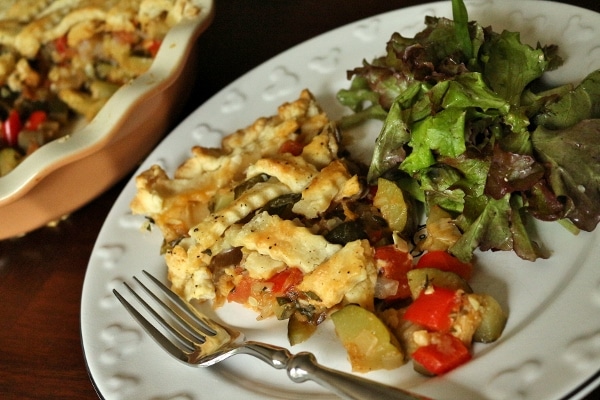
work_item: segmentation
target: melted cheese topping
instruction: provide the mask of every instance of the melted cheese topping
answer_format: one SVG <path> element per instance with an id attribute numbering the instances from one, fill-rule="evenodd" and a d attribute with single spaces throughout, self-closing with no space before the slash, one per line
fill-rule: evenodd
<path id="1" fill-rule="evenodd" d="M 353 302 L 357 302 L 362 306 L 369 309 L 373 309 L 374 287 L 376 275 L 373 259 L 372 249 L 366 240 L 357 240 L 347 244 L 320 265 L 311 273 L 305 275 L 303 280 L 298 286 L 298 290 L 315 293 L 318 297 L 318 302 L 327 308 L 331 308 L 338 304 L 361 283 L 365 282 L 364 287 L 360 287 L 361 296 L 351 294 Z"/>
<path id="2" fill-rule="evenodd" d="M 245 224 L 235 237 L 231 239 L 231 245 L 235 247 L 243 247 L 268 256 L 275 260 L 283 262 L 289 266 L 294 266 L 299 268 L 306 274 L 311 272 L 318 266 L 341 249 L 342 246 L 327 242 L 323 236 L 311 233 L 309 229 L 304 226 L 298 225 L 289 220 L 283 220 L 276 215 L 272 216 L 265 212 L 256 215 L 252 220 Z"/>
<path id="3" fill-rule="evenodd" d="M 286 157 L 279 153 L 279 149 L 287 140 L 297 140 L 300 135 L 310 144 L 314 141 L 331 143 L 331 138 L 321 139 L 320 136 L 330 136 L 335 133 L 330 129 L 328 120 L 317 106 L 311 94 L 305 90 L 298 100 L 280 106 L 277 115 L 270 118 L 260 118 L 250 126 L 235 132 L 223 139 L 221 149 L 211 149 L 198 146 L 192 149 L 192 156 L 179 167 L 171 180 L 161 167 L 155 166 L 144 172 L 136 178 L 137 193 L 131 204 L 132 213 L 146 215 L 152 219 L 161 230 L 167 242 L 186 235 L 189 230 L 211 214 L 209 208 L 214 196 L 221 191 L 232 191 L 235 185 L 244 181 L 255 164 L 265 158 Z M 319 147 L 321 153 L 333 154 L 337 153 L 337 146 L 330 144 L 325 152 Z M 311 160 L 304 153 L 302 159 Z M 316 172 L 310 168 L 310 174 Z"/>
<path id="4" fill-rule="evenodd" d="M 261 293 L 268 293 L 272 285 L 268 279 L 289 268 L 297 268 L 304 275 L 297 289 L 308 294 L 303 300 L 321 309 L 334 307 L 342 302 L 353 302 L 372 309 L 377 274 L 372 250 L 367 240 L 358 240 L 342 245 L 329 242 L 320 232 L 322 223 L 327 227 L 341 222 L 338 218 L 319 222 L 330 210 L 362 195 L 364 188 L 357 176 L 349 171 L 346 162 L 337 156 L 340 151 L 337 131 L 320 109 L 311 93 L 304 90 L 297 100 L 280 106 L 276 115 L 260 118 L 251 125 L 224 138 L 220 149 L 195 147 L 191 158 L 185 161 L 170 179 L 161 167 L 154 166 L 136 177 L 137 193 L 131 204 L 132 212 L 150 217 L 162 232 L 167 242 L 178 243 L 167 247 L 166 260 L 173 289 L 187 299 L 212 300 L 218 305 L 247 276 L 260 286 L 258 294 L 250 297 L 247 306 L 259 310 L 263 318 L 274 312 L 258 299 Z M 223 266 L 214 256 L 239 249 L 239 259 Z M 289 141 L 302 144 L 301 151 L 293 154 L 281 151 Z M 272 210 L 276 201 L 281 201 L 291 214 L 285 217 Z"/>

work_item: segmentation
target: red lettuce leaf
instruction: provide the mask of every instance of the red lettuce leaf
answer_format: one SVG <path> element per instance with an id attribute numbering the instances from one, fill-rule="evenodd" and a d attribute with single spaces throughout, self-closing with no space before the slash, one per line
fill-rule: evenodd
<path id="1" fill-rule="evenodd" d="M 586 231 L 593 231 L 600 220 L 600 119 L 592 119 L 582 121 L 566 129 L 560 130 L 552 130 L 539 126 L 532 134 L 532 140 L 534 149 L 541 160 L 546 163 L 549 169 L 548 182 L 557 199 L 564 204 L 564 208 L 562 217 L 570 220 L 579 228 Z"/>

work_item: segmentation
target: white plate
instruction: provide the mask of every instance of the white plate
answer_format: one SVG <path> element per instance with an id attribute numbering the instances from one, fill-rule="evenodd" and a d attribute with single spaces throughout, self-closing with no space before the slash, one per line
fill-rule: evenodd
<path id="1" fill-rule="evenodd" d="M 397 370 L 369 373 L 369 378 L 404 387 L 435 398 L 544 399 L 579 397 L 597 383 L 600 369 L 600 272 L 595 264 L 600 257 L 599 233 L 583 233 L 575 237 L 553 223 L 537 224 L 543 240 L 554 253 L 548 260 L 527 263 L 508 253 L 486 253 L 478 256 L 482 267 L 472 282 L 476 290 L 491 293 L 509 310 L 510 316 L 504 335 L 496 344 L 476 346 L 474 361 L 440 378 L 427 380 L 413 372 L 409 364 Z M 188 368 L 165 353 L 136 325 L 110 292 L 144 268 L 164 279 L 165 267 L 159 252 L 161 238 L 158 232 L 144 233 L 139 230 L 143 218 L 130 215 L 128 206 L 135 193 L 134 181 L 130 181 L 111 211 L 101 231 L 90 259 L 82 295 L 81 324 L 83 345 L 90 374 L 100 394 L 109 399 L 182 399 L 201 398 L 206 394 L 217 394 L 219 398 L 263 399 L 268 398 L 327 398 L 331 396 L 314 383 L 295 384 L 288 381 L 286 374 L 247 356 L 239 356 L 208 369 Z M 219 145 L 222 135 L 249 124 L 260 116 L 274 114 L 279 103 L 295 99 L 303 88 L 309 88 L 332 117 L 338 118 L 344 110 L 335 101 L 336 91 L 349 85 L 344 71 L 383 53 L 385 43 L 395 30 L 410 36 L 423 28 L 424 15 L 451 16 L 450 2 L 446 1 L 398 10 L 344 26 L 284 52 L 229 85 L 193 113 L 163 141 L 139 169 L 143 170 L 158 162 L 171 172 L 188 156 L 192 144 Z M 498 0 L 467 2 L 470 17 L 499 31 L 504 28 L 521 31 L 523 41 L 535 45 L 537 39 L 546 44 L 557 43 L 567 60 L 563 68 L 548 76 L 553 84 L 578 81 L 594 69 L 600 68 L 600 14 L 558 3 L 542 1 L 518 2 Z M 225 321 L 242 328 L 253 339 L 286 346 L 285 325 L 276 321 L 255 322 L 253 313 L 227 305 L 219 314 Z M 308 343 L 292 348 L 294 352 L 305 350 L 314 351 L 321 363 L 336 368 L 350 370 L 344 353 L 327 323 Z"/>

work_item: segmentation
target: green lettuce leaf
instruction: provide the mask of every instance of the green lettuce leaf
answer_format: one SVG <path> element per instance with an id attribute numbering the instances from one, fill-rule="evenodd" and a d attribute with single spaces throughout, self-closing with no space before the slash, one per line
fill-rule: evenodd
<path id="1" fill-rule="evenodd" d="M 410 155 L 401 163 L 400 168 L 410 174 L 413 174 L 420 170 L 428 167 L 434 164 L 436 160 L 434 153 L 444 156 L 452 157 L 456 157 L 463 153 L 466 149 L 464 136 L 465 116 L 466 112 L 462 109 L 454 108 L 450 108 L 441 111 L 433 116 L 412 125 L 411 138 L 408 144 L 412 149 Z"/>
<path id="2" fill-rule="evenodd" d="M 600 118 L 600 69 L 588 75 L 574 90 L 568 90 L 569 86 L 564 90 L 559 92 L 559 98 L 552 102 L 550 102 L 536 115 L 535 120 L 536 124 L 541 125 L 550 129 L 562 129 L 567 128 L 585 119 L 589 119 Z"/>
<path id="3" fill-rule="evenodd" d="M 516 32 L 503 31 L 501 34 L 493 36 L 491 40 L 486 42 L 482 49 L 484 64 L 483 73 L 492 90 L 513 105 L 518 106 L 524 89 L 533 81 L 541 76 L 547 70 L 549 63 L 542 49 L 535 49 L 520 42 L 520 33 Z"/>
<path id="4" fill-rule="evenodd" d="M 466 261 L 471 259 L 474 250 L 478 248 L 483 251 L 492 250 L 496 251 L 501 250 L 512 250 L 513 246 L 512 235 L 510 227 L 510 221 L 512 210 L 510 206 L 510 195 L 507 195 L 502 198 L 497 200 L 493 199 L 488 199 L 482 211 L 473 222 L 467 226 L 463 226 L 464 231 L 462 237 L 448 250 L 458 258 Z"/>
<path id="5" fill-rule="evenodd" d="M 441 107 L 446 108 L 466 108 L 473 107 L 486 111 L 492 109 L 500 110 L 503 115 L 509 112 L 510 106 L 507 101 L 500 97 L 488 87 L 480 73 L 474 72 L 462 74 L 449 81 L 447 90 L 442 100 Z"/>
<path id="6" fill-rule="evenodd" d="M 410 131 L 402 116 L 402 110 L 399 103 L 395 102 L 390 109 L 381 131 L 377 139 L 367 177 L 369 182 L 374 182 L 382 175 L 402 162 L 406 157 L 406 153 L 403 147 L 410 139 Z"/>
<path id="7" fill-rule="evenodd" d="M 468 13 L 465 5 L 463 1 L 456 0 L 452 0 L 452 5 L 453 19 L 455 23 L 455 30 L 456 38 L 464 55 L 470 60 L 473 56 L 473 46 L 469 31 L 468 18 Z"/>
<path id="8" fill-rule="evenodd" d="M 488 198 L 482 211 L 474 221 L 464 228 L 464 232 L 460 239 L 449 249 L 451 254 L 464 261 L 470 260 L 474 250 L 478 248 L 483 251 L 504 251 L 513 250 L 521 258 L 532 261 L 546 257 L 537 243 L 533 242 L 522 218 L 523 206 L 520 197 L 508 194 L 499 199 Z"/>

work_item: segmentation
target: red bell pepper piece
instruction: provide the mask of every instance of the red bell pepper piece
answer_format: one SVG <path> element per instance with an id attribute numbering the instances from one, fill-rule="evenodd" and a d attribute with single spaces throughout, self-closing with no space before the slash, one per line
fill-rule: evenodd
<path id="1" fill-rule="evenodd" d="M 440 287 L 433 286 L 422 291 L 420 295 L 408 306 L 404 315 L 404 319 L 438 332 L 445 332 L 449 330 L 453 322 L 452 314 L 459 310 L 460 302 L 460 296 L 456 291 Z"/>
<path id="2" fill-rule="evenodd" d="M 228 293 L 227 300 L 230 302 L 236 302 L 241 304 L 245 304 L 250 296 L 252 291 L 252 286 L 256 281 L 248 276 L 244 276 L 238 283 L 233 290 Z"/>
<path id="3" fill-rule="evenodd" d="M 430 251 L 422 255 L 417 262 L 415 268 L 436 268 L 445 271 L 453 272 L 457 274 L 467 281 L 471 278 L 473 270 L 473 266 L 471 263 L 463 262 L 446 251 L 440 250 Z"/>
<path id="4" fill-rule="evenodd" d="M 443 334 L 439 335 L 433 335 L 433 339 L 431 344 L 424 346 L 418 348 L 412 355 L 413 360 L 418 363 L 429 372 L 435 375 L 439 375 L 449 371 L 469 361 L 472 357 L 468 349 L 461 340 L 450 334 Z"/>
<path id="5" fill-rule="evenodd" d="M 25 129 L 30 130 L 37 130 L 42 123 L 47 120 L 47 114 L 45 111 L 41 110 L 36 110 L 31 113 L 25 124 Z"/>
<path id="6" fill-rule="evenodd" d="M 413 266 L 412 261 L 412 257 L 409 253 L 399 250 L 395 245 L 387 245 L 375 248 L 375 252 L 374 256 L 379 274 L 389 279 L 395 280 L 399 282 L 398 288 L 395 294 L 386 298 L 388 300 L 407 298 L 411 296 L 409 285 L 408 286 L 407 272 L 411 270 Z"/>
<path id="7" fill-rule="evenodd" d="M 162 43 L 162 41 L 158 40 L 151 40 L 145 47 L 150 54 L 152 58 L 155 58 L 159 50 Z"/>
<path id="8" fill-rule="evenodd" d="M 302 271 L 297 268 L 288 268 L 276 274 L 272 277 L 266 281 L 273 284 L 270 292 L 277 294 L 284 294 L 302 281 L 303 277 Z"/>
<path id="9" fill-rule="evenodd" d="M 12 147 L 17 146 L 18 142 L 18 135 L 22 128 L 21 118 L 16 110 L 12 109 L 9 113 L 8 117 L 2 124 L 2 135 L 3 139 L 8 145 Z"/>
<path id="10" fill-rule="evenodd" d="M 285 295 L 303 280 L 303 272 L 297 268 L 287 268 L 287 269 L 276 274 L 267 280 L 257 279 L 251 278 L 250 276 L 244 275 L 227 297 L 227 301 L 243 304 L 247 303 L 255 284 L 260 284 L 271 283 L 271 293 L 278 295 Z"/>

